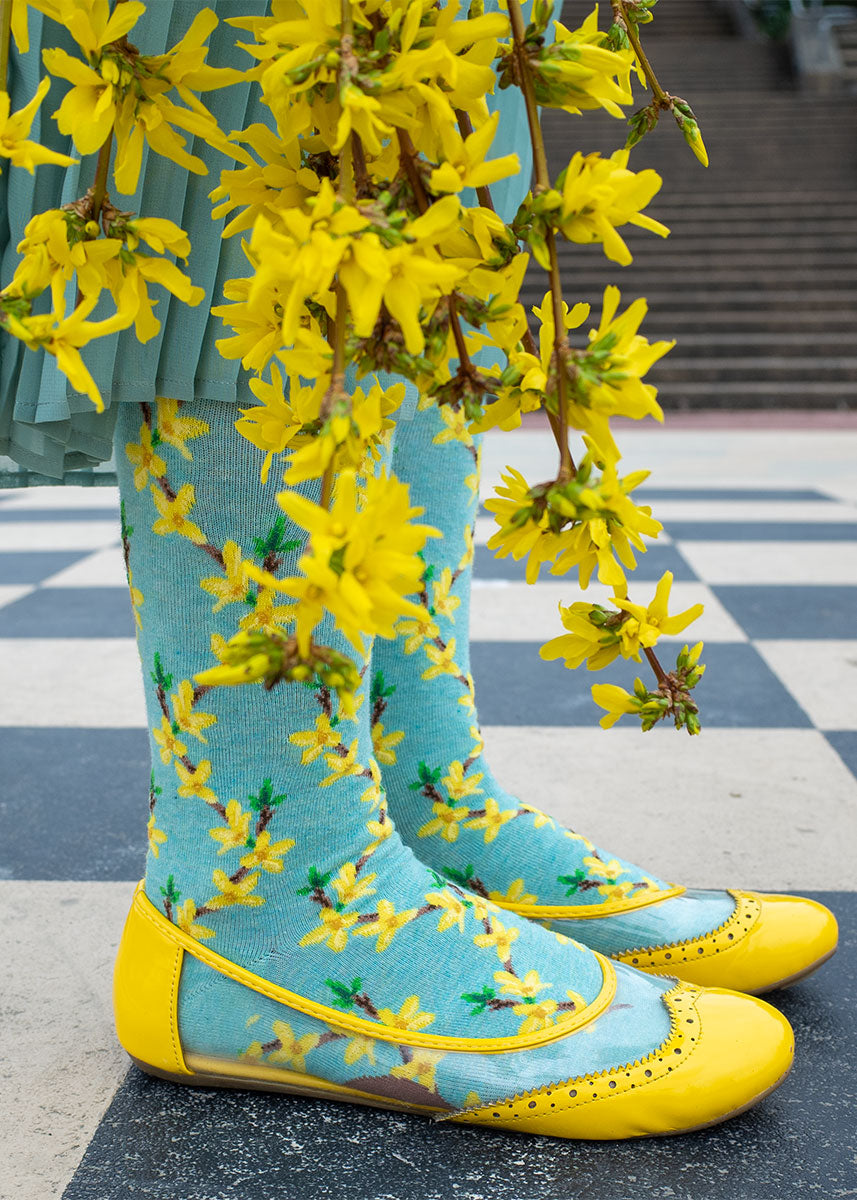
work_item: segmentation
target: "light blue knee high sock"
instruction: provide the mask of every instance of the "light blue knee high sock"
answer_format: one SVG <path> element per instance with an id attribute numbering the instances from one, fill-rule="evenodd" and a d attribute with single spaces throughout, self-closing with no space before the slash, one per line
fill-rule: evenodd
<path id="1" fill-rule="evenodd" d="M 429 615 L 428 621 L 405 620 L 396 642 L 377 641 L 373 655 L 373 736 L 393 817 L 405 841 L 442 876 L 497 900 L 523 905 L 591 907 L 658 898 L 669 886 L 650 873 L 596 846 L 583 836 L 566 829 L 538 809 L 539 795 L 511 796 L 494 776 L 483 755 L 470 673 L 469 618 L 473 549 L 473 524 L 477 511 L 479 437 L 470 437 L 457 414 L 432 407 L 401 426 L 394 454 L 394 470 L 410 484 L 412 500 L 425 508 L 425 520 L 441 530 L 444 537 L 427 543 L 424 597 Z M 662 899 L 656 908 L 555 926 L 607 952 L 706 933 L 727 919 L 735 906 L 730 896 L 715 891 Z"/>
<path id="2" fill-rule="evenodd" d="M 311 1017 L 238 984 L 187 955 L 179 992 L 179 1023 L 184 1051 L 234 1060 L 249 1059 L 357 1086 L 366 1091 L 455 1108 L 640 1058 L 667 1037 L 669 1021 L 660 995 L 669 984 L 620 968 L 618 1003 L 586 1028 L 542 1047 L 482 1056 L 479 1039 L 509 1037 L 574 1022 L 603 989 L 603 967 L 592 953 L 448 884 L 416 859 L 392 828 L 372 754 L 368 698 L 352 720 L 340 716 L 335 699 L 318 686 L 281 685 L 269 693 L 260 685 L 204 690 L 193 677 L 214 662 L 211 645 L 237 629 L 288 618 L 277 597 L 245 582 L 238 567 L 243 557 L 254 557 L 277 575 L 293 572 L 304 544 L 302 531 L 281 519 L 272 483 L 259 489 L 259 453 L 234 432 L 234 408 L 213 402 L 186 407 L 165 401 L 120 408 L 117 449 L 123 510 L 123 540 L 136 614 L 153 751 L 145 894 L 165 917 L 230 961 L 323 1007 Z M 384 1028 L 430 1029 L 434 1035 L 475 1038 L 473 1053 L 424 1051 L 342 1031 L 336 1019 L 346 1012 Z M 340 649 L 347 648 L 328 622 L 319 638 Z"/>

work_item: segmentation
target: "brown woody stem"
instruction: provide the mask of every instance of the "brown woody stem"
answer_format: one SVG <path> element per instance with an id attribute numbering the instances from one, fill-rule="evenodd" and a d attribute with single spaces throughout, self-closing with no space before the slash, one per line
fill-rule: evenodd
<path id="1" fill-rule="evenodd" d="M 96 168 L 96 173 L 92 191 L 91 206 L 91 217 L 92 221 L 98 221 L 106 194 L 109 166 L 113 137 L 112 128 L 99 151 Z"/>
<path id="2" fill-rule="evenodd" d="M 8 67 L 10 48 L 12 9 L 12 0 L 0 0 L 0 89 L 8 92 Z"/>
<path id="3" fill-rule="evenodd" d="M 659 106 L 666 108 L 672 107 L 670 98 L 661 86 L 642 47 L 640 39 L 634 24 L 629 18 L 624 0 L 612 0 L 612 5 L 617 22 L 624 30 L 642 68 L 650 88 Z"/>
<path id="4" fill-rule="evenodd" d="M 397 133 L 400 163 L 406 174 L 421 214 L 426 212 L 430 206 L 429 200 L 416 164 L 417 152 L 407 131 L 399 129 Z M 454 297 L 450 295 L 447 299 L 450 323 L 459 357 L 459 369 L 472 376 L 475 371 L 466 346 Z"/>
<path id="5" fill-rule="evenodd" d="M 667 682 L 667 677 L 654 651 L 649 647 L 645 647 L 644 650 L 646 657 L 654 672 L 659 684 L 663 684 Z"/>

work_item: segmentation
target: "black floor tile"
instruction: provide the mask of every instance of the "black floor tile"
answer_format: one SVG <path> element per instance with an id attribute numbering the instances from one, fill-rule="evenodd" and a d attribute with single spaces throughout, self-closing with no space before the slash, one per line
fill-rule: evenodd
<path id="1" fill-rule="evenodd" d="M 662 487 L 644 485 L 634 491 L 634 496 L 638 502 L 647 503 L 658 500 L 716 501 L 755 502 L 759 501 L 830 502 L 830 496 L 816 489 L 782 489 L 711 487 Z"/>
<path id="2" fill-rule="evenodd" d="M 471 659 L 480 718 L 483 725 L 595 726 L 604 712 L 592 702 L 590 687 L 596 683 L 616 683 L 631 692 L 635 675 L 653 687 L 655 679 L 648 664 L 619 659 L 602 671 L 566 670 L 561 661 L 546 662 L 539 657 L 537 643 L 509 642 L 482 642 L 471 645 Z M 730 728 L 811 728 L 810 719 L 751 645 L 743 643 L 711 643 L 703 649 L 702 660 L 707 666 L 706 674 L 695 690 L 703 726 Z M 669 670 L 682 643 L 663 643 L 659 648 L 660 661 Z M 629 716 L 622 718 L 621 725 L 639 727 L 638 722 Z"/>
<path id="3" fill-rule="evenodd" d="M 712 585 L 711 590 L 751 639 L 854 639 L 857 614 L 857 586 L 828 586 L 821 583 L 806 585 Z"/>
<path id="4" fill-rule="evenodd" d="M 79 551 L 0 551 L 0 584 L 29 584 L 39 583 L 88 556 L 93 552 L 88 550 Z"/>
<path id="5" fill-rule="evenodd" d="M 0 638 L 89 638 L 134 637 L 134 623 L 127 589 L 123 587 L 71 588 L 41 588 L 0 609 Z"/>
<path id="6" fill-rule="evenodd" d="M 650 544 L 646 553 L 635 552 L 637 567 L 633 577 L 636 582 L 659 580 L 665 571 L 672 571 L 675 581 L 692 581 L 699 578 L 675 546 Z M 517 562 L 509 556 L 501 559 L 495 558 L 493 552 L 484 546 L 477 546 L 475 550 L 474 567 L 474 577 L 478 579 L 505 579 L 523 582 L 525 578 L 526 559 Z M 552 576 L 547 566 L 542 566 L 539 578 L 543 581 L 569 580 L 572 585 L 577 586 L 578 574 L 574 571 L 565 576 Z"/>
<path id="7" fill-rule="evenodd" d="M 752 1200 L 779 1200 L 802 1196 L 831 1200 L 855 1195 L 857 1077 L 852 1066 L 857 1056 L 857 1025 L 851 1000 L 857 988 L 857 895 L 850 893 L 813 894 L 835 910 L 842 926 L 841 950 L 819 973 L 790 990 L 767 997 L 793 1022 L 797 1047 L 796 1069 L 782 1087 L 757 1108 L 714 1129 L 676 1137 L 612 1143 L 571 1142 L 433 1123 L 423 1118 L 322 1101 L 249 1092 L 197 1090 L 150 1079 L 132 1067 L 106 1113 L 62 1200 L 495 1200 Z"/>
<path id="8" fill-rule="evenodd" d="M 58 523 L 96 521 L 115 521 L 118 527 L 120 516 L 118 503 L 115 508 L 93 507 L 66 507 L 29 509 L 21 508 L 4 508 L 0 505 L 0 524 L 17 523 Z"/>
<path id="9" fill-rule="evenodd" d="M 857 523 L 833 522 L 744 521 L 738 518 L 728 521 L 692 521 L 670 520 L 664 521 L 665 531 L 675 541 L 715 541 L 738 542 L 747 541 L 776 542 L 782 541 L 811 542 L 857 542 Z M 658 514 L 656 506 L 653 515 L 657 518 Z"/>
<path id="10" fill-rule="evenodd" d="M 0 728 L 0 828 L 0 879 L 113 881 L 138 880 L 144 868 L 146 842 L 145 823 L 150 771 L 148 736 L 142 729 Z"/>

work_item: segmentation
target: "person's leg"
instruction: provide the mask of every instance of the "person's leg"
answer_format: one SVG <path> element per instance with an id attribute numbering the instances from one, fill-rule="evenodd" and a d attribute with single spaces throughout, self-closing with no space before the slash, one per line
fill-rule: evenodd
<path id="1" fill-rule="evenodd" d="M 281 520 L 273 483 L 260 490 L 257 453 L 234 429 L 235 411 L 226 404 L 121 406 L 117 445 L 125 550 L 136 614 L 153 751 L 147 868 L 120 947 L 115 990 L 120 1040 L 143 1068 L 191 1083 L 243 1079 L 259 1086 L 312 1091 L 443 1111 L 472 1110 L 467 1119 L 578 1136 L 613 1136 L 680 1128 L 721 1118 L 775 1086 L 791 1062 L 790 1029 L 762 1002 L 687 989 L 610 963 L 571 941 L 509 914 L 444 880 L 419 862 L 393 831 L 371 753 L 369 700 L 349 719 L 319 684 L 204 688 L 194 677 L 213 662 L 212 647 L 242 624 L 246 630 L 290 619 L 272 596 L 241 577 L 241 558 L 253 557 L 276 575 L 293 573 L 305 542 L 301 529 Z M 344 651 L 348 646 L 327 622 L 319 639 Z M 733 1083 L 734 1054 L 751 1067 Z M 728 1035 L 735 1051 L 724 1058 L 719 1042 Z M 590 1087 L 604 1097 L 602 1105 L 587 1103 Z M 707 1040 L 687 1055 L 702 1026 Z M 571 1083 L 586 1078 L 587 1094 Z M 503 1100 L 501 1112 L 482 1106 Z"/>
<path id="2" fill-rule="evenodd" d="M 428 611 L 425 621 L 404 621 L 396 642 L 377 641 L 373 656 L 373 737 L 393 815 L 405 841 L 438 872 L 609 954 L 621 955 L 647 970 L 678 970 L 698 982 L 760 992 L 806 972 L 824 961 L 835 949 L 838 931 L 832 913 L 811 901 L 679 889 L 554 822 L 538 810 L 539 796 L 513 797 L 493 775 L 483 756 L 469 665 L 469 611 L 473 553 L 473 525 L 477 513 L 481 436 L 469 434 L 462 413 L 430 406 L 399 429 L 394 467 L 443 538 L 427 545 L 423 598 Z M 492 154 L 519 153 L 523 171 L 492 188 L 495 207 L 504 220 L 511 221 L 529 186 L 529 139 L 523 101 L 517 89 L 510 88 L 487 99 L 501 114 Z"/>
<path id="3" fill-rule="evenodd" d="M 392 814 L 402 836 L 418 856 L 443 875 L 531 918 L 549 920 L 552 926 L 597 949 L 648 969 L 674 971 L 696 982 L 758 992 L 802 975 L 826 959 L 836 946 L 836 922 L 828 910 L 809 900 L 677 889 L 562 826 L 538 810 L 539 795 L 511 796 L 494 776 L 482 754 L 469 662 L 469 610 L 481 437 L 470 437 L 460 414 L 432 406 L 401 427 L 394 455 L 395 472 L 410 485 L 413 501 L 425 508 L 425 520 L 444 534 L 427 545 L 423 599 L 429 613 L 424 621 L 404 620 L 396 642 L 378 641 L 373 654 L 373 735 Z M 579 803 L 581 819 L 587 815 L 584 796 Z"/>

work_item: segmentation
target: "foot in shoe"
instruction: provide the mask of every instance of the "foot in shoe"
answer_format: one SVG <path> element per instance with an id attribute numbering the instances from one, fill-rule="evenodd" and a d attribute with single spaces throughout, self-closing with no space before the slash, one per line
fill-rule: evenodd
<path id="1" fill-rule="evenodd" d="M 691 891 L 667 882 L 557 823 L 531 803 L 508 794 L 493 776 L 483 756 L 469 663 L 469 606 L 479 474 L 480 438 L 471 436 L 460 413 L 433 406 L 399 427 L 395 451 L 396 473 L 410 484 L 412 501 L 426 509 L 424 519 L 444 533 L 427 546 L 423 598 L 428 612 L 425 621 L 406 620 L 396 642 L 377 642 L 373 654 L 372 722 L 374 743 L 393 817 L 404 840 L 444 878 L 466 887 L 516 913 L 537 920 L 645 971 L 669 972 L 696 983 L 758 993 L 796 981 L 821 965 L 836 950 L 837 924 L 829 910 L 809 899 L 732 891 Z"/>
<path id="2" fill-rule="evenodd" d="M 372 752 L 368 698 L 348 717 L 323 685 L 208 689 L 193 680 L 211 661 L 208 632 L 226 636 L 237 604 L 248 629 L 270 620 L 271 593 L 250 588 L 239 569 L 245 548 L 261 546 L 270 570 L 289 573 L 303 548 L 301 530 L 281 523 L 273 497 L 259 496 L 255 451 L 235 434 L 229 406 L 216 403 L 176 407 L 165 401 L 135 409 L 124 404 L 117 420 L 124 548 L 132 579 L 153 752 L 147 871 L 123 935 L 115 977 L 116 1023 L 122 1044 L 144 1069 L 189 1083 L 246 1085 L 326 1095 L 522 1129 L 593 1138 L 672 1132 L 721 1120 L 761 1098 L 783 1078 L 791 1062 L 792 1040 L 788 1022 L 762 1002 L 728 993 L 711 993 L 642 974 L 513 914 L 444 878 L 418 861 L 393 830 Z M 346 648 L 332 627 L 320 630 L 324 644 Z"/>
<path id="3" fill-rule="evenodd" d="M 570 971 L 564 982 L 601 979 L 593 999 L 556 1002 L 534 968 L 521 979 L 510 958 L 494 974 L 494 985 L 460 997 L 470 1010 L 455 1004 L 456 972 L 485 964 L 469 943 L 472 930 L 422 931 L 417 948 L 405 937 L 394 963 L 373 964 L 364 950 L 356 953 L 367 980 L 326 981 L 335 994 L 327 1005 L 312 999 L 313 982 L 298 951 L 278 944 L 272 924 L 270 953 L 253 972 L 223 957 L 157 911 L 140 886 L 130 913 L 117 960 L 114 991 L 117 1029 L 122 1043 L 143 1071 L 180 1083 L 280 1091 L 398 1109 L 453 1120 L 561 1137 L 600 1140 L 678 1133 L 703 1128 L 743 1112 L 780 1086 L 793 1062 L 793 1037 L 786 1019 L 762 1001 L 720 989 L 705 989 L 644 975 L 531 925 L 534 948 L 548 951 L 552 972 Z M 527 925 L 504 927 L 527 938 Z M 465 892 L 461 903 L 479 907 Z"/>

